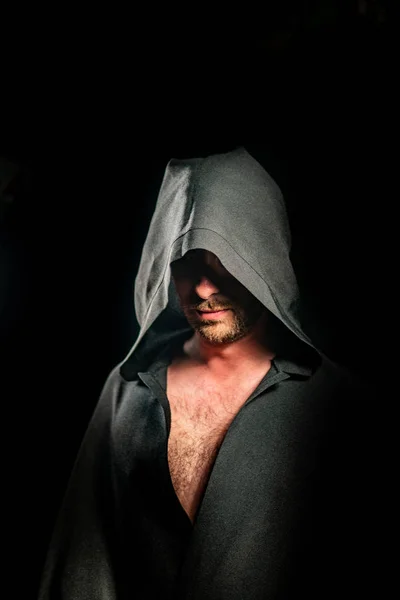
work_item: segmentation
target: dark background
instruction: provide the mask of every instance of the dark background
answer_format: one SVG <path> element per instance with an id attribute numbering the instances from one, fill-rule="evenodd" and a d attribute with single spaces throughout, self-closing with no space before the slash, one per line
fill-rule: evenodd
<path id="1" fill-rule="evenodd" d="M 4 521 L 10 585 L 16 591 L 28 584 L 34 597 L 51 530 L 79 444 L 108 373 L 128 352 L 138 334 L 133 302 L 133 281 L 166 163 L 172 157 L 199 156 L 244 145 L 278 181 L 287 201 L 293 233 L 293 260 L 304 301 L 304 323 L 310 335 L 333 358 L 374 382 L 397 367 L 386 351 L 394 331 L 398 189 L 395 179 L 398 158 L 397 89 L 398 9 L 395 3 L 381 1 L 278 2 L 257 15 L 235 12 L 232 21 L 200 14 L 181 27 L 174 18 L 164 25 L 164 15 L 126 17 L 122 15 L 51 15 L 52 26 L 29 27 L 29 17 L 13 20 L 12 33 L 5 43 L 0 133 L 1 178 L 16 170 L 2 188 L 0 219 L 0 337 Z"/>

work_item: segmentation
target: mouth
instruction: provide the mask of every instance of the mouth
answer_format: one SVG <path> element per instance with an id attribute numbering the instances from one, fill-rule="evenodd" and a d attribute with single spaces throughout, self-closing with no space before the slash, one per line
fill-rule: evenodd
<path id="1" fill-rule="evenodd" d="M 196 310 L 197 314 L 203 319 L 207 320 L 208 319 L 217 319 L 222 317 L 231 310 L 229 309 L 223 309 L 225 310 L 213 311 L 202 311 Z"/>

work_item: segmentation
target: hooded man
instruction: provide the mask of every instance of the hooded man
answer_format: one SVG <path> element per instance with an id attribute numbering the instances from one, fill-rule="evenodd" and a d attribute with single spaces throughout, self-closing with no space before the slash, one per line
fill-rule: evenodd
<path id="1" fill-rule="evenodd" d="M 79 452 L 49 550 L 40 591 L 40 600 L 192 599 L 197 600 L 242 600 L 343 597 L 343 589 L 353 598 L 370 557 L 371 517 L 365 463 L 367 456 L 360 405 L 367 406 L 367 390 L 314 346 L 300 326 L 298 288 L 290 259 L 290 232 L 284 202 L 279 188 L 261 165 L 242 147 L 230 152 L 168 163 L 144 247 L 135 284 L 135 306 L 140 332 L 130 354 L 109 376 Z"/>

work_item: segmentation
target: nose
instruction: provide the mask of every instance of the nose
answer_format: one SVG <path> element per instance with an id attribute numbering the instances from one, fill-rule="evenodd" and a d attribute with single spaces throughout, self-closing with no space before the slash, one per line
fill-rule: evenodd
<path id="1" fill-rule="evenodd" d="M 195 286 L 195 290 L 197 295 L 202 299 L 206 299 L 213 294 L 218 293 L 219 289 L 211 280 L 204 276 L 201 277 Z"/>

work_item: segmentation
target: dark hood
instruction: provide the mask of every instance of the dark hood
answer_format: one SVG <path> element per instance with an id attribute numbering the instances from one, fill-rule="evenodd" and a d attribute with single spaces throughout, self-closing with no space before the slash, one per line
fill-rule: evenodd
<path id="1" fill-rule="evenodd" d="M 295 336 L 310 348 L 313 344 L 302 329 L 299 314 L 299 290 L 290 258 L 291 237 L 287 213 L 281 190 L 268 173 L 242 146 L 234 151 L 200 158 L 170 160 L 167 166 L 143 250 L 135 284 L 135 311 L 140 330 L 132 350 L 121 365 L 127 374 L 131 358 L 150 354 L 160 341 L 188 330 L 189 326 L 180 308 L 171 276 L 170 264 L 192 249 L 205 249 L 217 255 L 226 269 L 242 284 Z"/>

